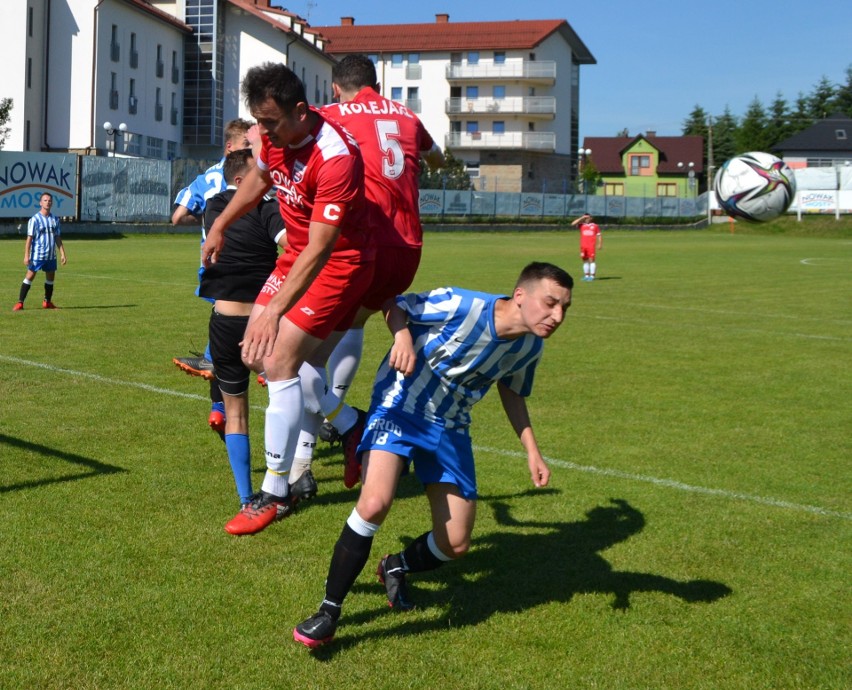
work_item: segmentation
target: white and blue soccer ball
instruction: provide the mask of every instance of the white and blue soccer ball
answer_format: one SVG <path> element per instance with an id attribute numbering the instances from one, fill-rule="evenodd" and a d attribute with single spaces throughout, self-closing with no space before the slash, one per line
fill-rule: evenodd
<path id="1" fill-rule="evenodd" d="M 785 212 L 795 198 L 796 186 L 794 172 L 779 158 L 766 152 L 749 152 L 732 158 L 723 164 L 715 176 L 714 188 L 717 199 L 722 209 L 730 216 L 756 222 L 770 221 Z"/>

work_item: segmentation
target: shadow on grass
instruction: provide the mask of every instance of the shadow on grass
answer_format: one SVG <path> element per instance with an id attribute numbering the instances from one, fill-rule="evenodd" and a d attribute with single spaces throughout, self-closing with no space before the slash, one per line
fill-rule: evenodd
<path id="1" fill-rule="evenodd" d="M 138 308 L 140 305 L 131 303 L 132 304 L 120 304 L 98 305 L 61 306 L 56 308 L 63 311 L 78 310 L 92 310 L 113 309 L 134 308 Z"/>
<path id="2" fill-rule="evenodd" d="M 128 472 L 126 469 L 110 465 L 72 453 L 57 450 L 49 447 L 0 434 L 0 445 L 8 446 L 37 453 L 45 457 L 52 457 L 90 470 L 77 473 L 64 475 L 47 479 L 36 480 L 8 485 L 0 485 L 0 494 L 14 491 L 39 487 L 47 485 L 90 478 L 94 476 Z"/>
<path id="3" fill-rule="evenodd" d="M 501 530 L 476 539 L 469 554 L 459 562 L 429 573 L 411 576 L 408 587 L 420 608 L 447 607 L 445 614 L 434 620 L 414 620 L 403 614 L 387 613 L 382 586 L 359 585 L 381 596 L 381 609 L 349 617 L 343 614 L 341 636 L 313 653 L 321 661 L 358 644 L 364 639 L 386 637 L 389 633 L 384 630 L 357 636 L 346 636 L 347 626 L 368 623 L 380 615 L 397 615 L 399 623 L 390 634 L 410 635 L 475 625 L 497 614 L 521 612 L 549 602 L 568 602 L 577 594 L 597 593 L 612 596 L 611 607 L 619 612 L 629 610 L 632 593 L 655 592 L 674 596 L 690 604 L 713 602 L 733 592 L 723 583 L 706 580 L 680 581 L 654 573 L 615 570 L 600 552 L 641 532 L 645 525 L 644 515 L 625 500 L 612 498 L 609 504 L 590 509 L 583 520 L 575 522 L 517 521 L 512 517 L 506 496 L 480 499 L 490 505 Z M 417 587 L 418 581 L 442 583 L 437 591 Z M 526 494 L 540 496 L 547 493 L 537 489 Z"/>

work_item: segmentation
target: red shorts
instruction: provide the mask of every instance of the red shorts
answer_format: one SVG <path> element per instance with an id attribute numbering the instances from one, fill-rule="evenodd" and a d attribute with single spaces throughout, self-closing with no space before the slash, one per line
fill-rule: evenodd
<path id="1" fill-rule="evenodd" d="M 302 296 L 284 316 L 309 335 L 324 340 L 335 330 L 347 330 L 352 324 L 361 305 L 364 294 L 371 284 L 374 271 L 374 261 L 358 262 L 341 260 L 332 256 L 327 262 Z M 256 300 L 256 304 L 266 306 L 282 286 L 298 254 L 286 250 L 279 258 L 276 267 L 267 280 Z"/>
<path id="2" fill-rule="evenodd" d="M 375 269 L 372 282 L 362 301 L 363 306 L 371 310 L 380 310 L 385 301 L 403 293 L 410 287 L 420 263 L 422 252 L 422 247 L 398 246 L 381 246 L 377 248 Z"/>
<path id="3" fill-rule="evenodd" d="M 581 259 L 585 261 L 586 260 L 594 260 L 596 249 L 594 245 L 590 247 L 581 247 L 580 250 Z"/>

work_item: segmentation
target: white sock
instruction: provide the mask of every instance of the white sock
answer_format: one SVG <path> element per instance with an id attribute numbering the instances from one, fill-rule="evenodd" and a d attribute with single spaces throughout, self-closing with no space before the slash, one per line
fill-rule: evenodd
<path id="1" fill-rule="evenodd" d="M 594 262 L 590 262 L 589 266 L 590 272 L 589 274 L 593 277 L 595 276 L 596 268 L 596 263 Z"/>
<path id="2" fill-rule="evenodd" d="M 336 346 L 328 361 L 329 379 L 331 383 L 330 388 L 339 399 L 343 401 L 353 381 L 359 367 L 363 352 L 364 333 L 363 328 L 353 329 L 347 331 Z"/>
<path id="3" fill-rule="evenodd" d="M 304 400 L 299 377 L 283 381 L 268 381 L 269 403 L 266 412 L 264 429 L 267 473 L 262 486 L 263 491 L 280 496 L 286 496 L 288 492 L 288 475 L 292 464 L 299 432 L 302 423 Z"/>
<path id="4" fill-rule="evenodd" d="M 304 458 L 298 456 L 294 458 L 289 475 L 289 483 L 291 487 L 306 471 L 311 469 L 312 461 L 312 457 Z"/>
<path id="5" fill-rule="evenodd" d="M 589 276 L 590 274 L 590 266 L 589 262 L 584 262 L 583 265 L 584 276 Z"/>

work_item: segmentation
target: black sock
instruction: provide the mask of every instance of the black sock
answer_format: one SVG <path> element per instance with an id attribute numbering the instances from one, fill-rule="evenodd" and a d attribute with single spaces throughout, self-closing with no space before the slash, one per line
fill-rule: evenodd
<path id="1" fill-rule="evenodd" d="M 54 288 L 54 284 L 52 283 L 45 282 L 44 290 L 45 292 L 45 301 L 50 302 L 52 298 Z"/>
<path id="2" fill-rule="evenodd" d="M 219 385 L 218 381 L 214 378 L 210 380 L 210 397 L 211 403 L 223 402 L 223 397 Z"/>
<path id="3" fill-rule="evenodd" d="M 413 542 L 401 553 L 393 555 L 388 558 L 387 565 L 388 569 L 401 566 L 405 572 L 423 572 L 436 569 L 442 566 L 445 562 L 436 557 L 429 548 L 428 543 L 429 531 L 420 536 Z"/>
<path id="4" fill-rule="evenodd" d="M 326 595 L 320 609 L 338 619 L 343 601 L 368 560 L 374 537 L 365 537 L 358 534 L 346 523 L 335 546 L 326 582 Z"/>
<path id="5" fill-rule="evenodd" d="M 19 294 L 19 302 L 23 303 L 25 300 L 31 286 L 32 285 L 24 282 L 21 287 Z"/>

